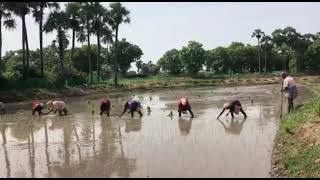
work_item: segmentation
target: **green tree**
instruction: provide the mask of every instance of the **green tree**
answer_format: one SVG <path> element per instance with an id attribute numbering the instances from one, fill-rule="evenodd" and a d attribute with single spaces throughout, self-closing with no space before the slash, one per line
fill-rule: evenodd
<path id="1" fill-rule="evenodd" d="M 277 29 L 272 32 L 272 39 L 273 43 L 275 46 L 276 50 L 280 53 L 282 57 L 282 61 L 283 65 L 282 70 L 286 71 L 290 71 L 289 66 L 290 55 L 291 57 L 292 55 L 292 51 L 288 45 L 287 46 L 288 42 L 287 37 L 285 33 L 282 29 Z"/>
<path id="2" fill-rule="evenodd" d="M 159 59 L 158 64 L 161 68 L 163 71 L 168 72 L 171 74 L 177 75 L 181 73 L 183 69 L 183 65 L 182 64 L 179 56 L 180 54 L 179 50 L 175 49 L 172 49 L 168 51 Z"/>
<path id="3" fill-rule="evenodd" d="M 146 76 L 149 75 L 155 75 L 159 73 L 160 69 L 160 67 L 159 66 L 152 63 L 152 61 L 147 62 L 149 63 L 142 63 L 141 72 L 141 74 Z"/>
<path id="4" fill-rule="evenodd" d="M 93 31 L 92 27 L 93 23 L 93 19 L 95 10 L 93 4 L 93 2 L 85 2 L 83 3 L 82 3 L 80 12 L 81 16 L 80 21 L 80 28 L 79 33 L 81 34 L 80 37 L 80 41 L 84 41 L 84 39 L 83 39 L 85 36 L 84 34 L 86 34 L 86 38 L 88 48 L 87 49 L 87 53 L 89 65 L 89 73 L 90 77 L 89 82 L 92 83 L 93 81 L 92 63 L 91 56 L 91 52 L 90 37 Z"/>
<path id="5" fill-rule="evenodd" d="M 264 51 L 265 55 L 264 70 L 264 74 L 266 74 L 267 70 L 267 64 L 268 54 L 271 55 L 271 53 L 270 53 L 273 47 L 272 40 L 270 36 L 266 35 L 267 36 L 263 36 L 261 39 L 261 46 Z"/>
<path id="6" fill-rule="evenodd" d="M 257 38 L 258 42 L 259 51 L 258 52 L 259 66 L 259 74 L 261 74 L 261 61 L 260 48 L 261 50 L 260 43 L 260 37 L 261 39 L 264 35 L 264 31 L 263 33 L 260 29 L 256 29 L 252 34 L 252 38 L 253 37 Z"/>
<path id="7" fill-rule="evenodd" d="M 67 21 L 68 17 L 68 15 L 63 11 L 59 12 L 55 11 L 51 13 L 50 14 L 47 21 L 44 26 L 44 31 L 47 33 L 51 32 L 55 30 L 57 31 L 58 48 L 59 54 L 60 67 L 60 71 L 63 71 L 64 69 L 64 52 L 67 47 L 69 42 L 67 39 L 66 30 L 70 27 L 69 25 L 69 21 Z"/>
<path id="8" fill-rule="evenodd" d="M 123 7 L 121 3 L 117 2 L 115 3 L 111 3 L 110 6 L 111 10 L 110 11 L 110 17 L 109 22 L 114 32 L 115 30 L 115 53 L 114 64 L 115 66 L 114 71 L 115 69 L 114 83 L 117 87 L 118 84 L 117 80 L 118 66 L 118 59 L 119 61 L 118 52 L 118 36 L 119 28 L 120 24 L 125 23 L 130 23 L 129 13 L 131 12 L 124 7 Z"/>
<path id="9" fill-rule="evenodd" d="M 131 63 L 135 62 L 140 59 L 143 54 L 143 53 L 139 46 L 132 44 L 128 42 L 125 39 L 121 39 L 123 40 L 119 41 L 117 50 L 118 54 L 119 61 L 118 62 L 118 67 L 122 74 L 126 74 L 127 70 L 131 67 Z M 113 66 L 115 69 L 116 65 L 113 63 L 115 62 L 114 57 L 115 59 L 115 55 L 114 55 L 116 51 L 115 44 L 110 49 L 109 58 L 108 56 L 109 65 Z"/>
<path id="10" fill-rule="evenodd" d="M 33 10 L 33 15 L 35 19 L 36 22 L 39 23 L 39 32 L 40 50 L 40 61 L 41 77 L 45 76 L 44 75 L 44 69 L 43 64 L 44 66 L 43 51 L 43 16 L 44 12 L 43 12 L 45 8 L 52 8 L 59 9 L 59 4 L 55 2 L 34 2 L 30 4 L 30 5 Z"/>
<path id="11" fill-rule="evenodd" d="M 138 75 L 140 72 L 140 70 L 142 66 L 143 61 L 142 60 L 138 60 L 137 62 L 136 60 L 136 64 Z"/>
<path id="12" fill-rule="evenodd" d="M 22 2 L 17 2 L 13 3 L 7 3 L 8 7 L 8 9 L 16 15 L 21 18 L 22 26 L 22 51 L 23 69 L 23 76 L 25 79 L 28 75 L 29 65 L 29 52 L 28 39 L 26 25 L 25 20 L 25 16 L 30 13 L 30 8 L 28 3 Z"/>
<path id="13" fill-rule="evenodd" d="M 228 63 L 229 64 L 231 64 L 229 55 L 228 48 L 222 47 L 220 46 L 214 49 L 210 50 L 209 49 L 208 55 L 207 53 L 206 64 L 207 68 L 211 69 L 212 72 L 213 70 L 218 73 L 224 73 L 224 74 L 228 73 L 229 69 Z"/>
<path id="14" fill-rule="evenodd" d="M 87 73 L 89 73 L 87 57 L 87 50 L 88 46 L 86 45 L 84 45 L 79 48 L 75 48 L 73 62 L 74 67 L 78 70 Z M 93 70 L 96 70 L 97 66 L 96 65 L 97 59 L 96 61 L 97 55 L 96 56 L 97 50 L 97 45 L 92 45 L 91 47 L 92 51 L 91 52 L 91 56 L 93 68 Z M 106 63 L 106 55 L 105 57 L 104 55 L 100 57 L 102 62 L 104 62 Z M 106 48 L 103 48 L 102 46 L 102 52 L 106 52 Z M 102 66 L 106 64 L 102 64 L 101 64 Z"/>
<path id="15" fill-rule="evenodd" d="M 74 53 L 75 43 L 75 36 L 77 31 L 78 33 L 80 26 L 79 28 L 80 20 L 80 14 L 81 4 L 77 2 L 71 2 L 65 5 L 67 15 L 69 16 L 70 20 L 70 25 L 69 23 L 71 30 L 72 28 L 72 41 L 71 58 L 71 63 L 73 58 Z"/>
<path id="16" fill-rule="evenodd" d="M 306 52 L 306 60 L 305 64 L 306 66 L 306 70 L 310 72 L 315 72 L 319 73 L 320 65 L 320 40 L 316 40 L 309 46 Z"/>
<path id="17" fill-rule="evenodd" d="M 202 44 L 194 41 L 189 41 L 187 46 L 183 47 L 180 51 L 180 57 L 181 61 L 185 68 L 188 74 L 193 75 L 197 74 L 202 68 L 203 65 L 205 61 L 205 51 L 202 47 Z"/>
<path id="18" fill-rule="evenodd" d="M 0 2 L 0 76 L 3 68 L 1 67 L 2 63 L 2 26 L 3 24 L 5 28 L 9 30 L 12 30 L 16 28 L 16 24 L 14 19 L 13 18 L 11 13 L 8 8 L 8 4 L 4 2 Z M 2 21 L 3 19 L 3 23 Z"/>
<path id="19" fill-rule="evenodd" d="M 97 68 L 98 82 L 100 79 L 100 66 L 101 62 L 100 58 L 101 50 L 101 39 L 103 36 L 103 42 L 106 43 L 110 42 L 110 39 L 112 39 L 112 33 L 107 24 L 108 23 L 110 18 L 109 15 L 108 10 L 102 6 L 99 2 L 94 2 L 93 4 L 94 10 L 95 8 L 93 19 L 93 30 L 97 38 L 97 54 L 96 52 L 97 57 L 97 61 L 96 66 L 97 64 Z"/>

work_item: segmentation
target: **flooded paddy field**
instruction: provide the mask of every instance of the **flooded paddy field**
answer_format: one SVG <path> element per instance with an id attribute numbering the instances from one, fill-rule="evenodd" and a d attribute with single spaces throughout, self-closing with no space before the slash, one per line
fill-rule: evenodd
<path id="1" fill-rule="evenodd" d="M 109 95 L 113 105 L 110 117 L 99 115 L 99 102 L 104 95 L 94 95 L 83 97 L 76 97 L 63 99 L 67 104 L 70 115 L 66 116 L 51 115 L 41 116 L 31 116 L 31 102 L 17 103 L 8 104 L 8 114 L 0 116 L 0 128 L 1 132 L 0 149 L 0 177 L 269 177 L 272 146 L 278 123 L 281 97 L 279 85 L 262 85 L 260 86 L 245 86 L 237 87 L 169 89 L 145 92 L 117 93 Z M 236 115 L 232 122 L 230 116 L 221 115 L 220 121 L 216 119 L 222 109 L 223 103 L 227 102 L 232 97 L 238 97 L 248 117 L 245 121 L 242 114 Z M 138 113 L 132 120 L 128 112 L 119 118 L 123 102 L 133 97 L 139 99 L 142 103 L 144 116 L 140 119 Z M 183 115 L 179 119 L 177 111 L 177 100 L 183 96 L 187 96 L 191 105 L 196 118 L 190 118 L 190 114 Z M 149 114 L 146 109 L 148 105 L 152 109 Z M 173 118 L 167 115 L 173 110 Z M 299 97 L 296 102 L 300 101 Z"/>

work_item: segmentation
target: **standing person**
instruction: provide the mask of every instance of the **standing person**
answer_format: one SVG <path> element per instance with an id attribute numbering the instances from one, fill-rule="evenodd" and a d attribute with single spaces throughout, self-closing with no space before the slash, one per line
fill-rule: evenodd
<path id="1" fill-rule="evenodd" d="M 42 115 L 43 114 L 42 110 L 44 109 L 44 104 L 39 102 L 40 101 L 34 101 L 32 104 L 32 115 L 35 115 L 35 112 L 38 112 L 38 115 Z"/>
<path id="2" fill-rule="evenodd" d="M 185 114 L 187 110 L 190 112 L 191 116 L 192 119 L 194 116 L 194 115 L 191 109 L 191 105 L 189 103 L 188 99 L 184 97 L 183 97 L 179 99 L 178 104 L 178 109 L 179 117 L 181 117 L 181 113 Z"/>
<path id="3" fill-rule="evenodd" d="M 234 118 L 234 114 L 232 113 L 234 113 L 238 115 L 240 111 L 244 116 L 246 119 L 247 117 L 247 116 L 243 109 L 242 108 L 241 104 L 239 100 L 235 99 L 236 100 L 232 100 L 228 103 L 225 103 L 223 107 L 223 110 L 222 111 L 217 118 L 218 120 L 219 118 L 224 112 L 224 111 L 229 109 L 229 113 L 228 111 L 227 116 L 230 112 L 233 120 Z"/>
<path id="4" fill-rule="evenodd" d="M 100 115 L 105 114 L 107 114 L 108 118 L 110 115 L 111 101 L 109 99 L 105 98 L 103 99 L 102 100 L 100 106 Z"/>
<path id="5" fill-rule="evenodd" d="M 51 111 L 52 112 L 56 113 L 58 110 L 60 117 L 62 114 L 63 111 L 65 116 L 66 114 L 67 116 L 68 111 L 66 105 L 66 103 L 62 101 L 48 101 L 47 103 L 48 111 L 49 109 L 48 115 Z"/>
<path id="6" fill-rule="evenodd" d="M 5 112 L 5 104 L 2 102 L 0 102 L 0 112 L 4 114 Z"/>
<path id="7" fill-rule="evenodd" d="M 293 77 L 289 76 L 287 72 L 283 72 L 282 74 L 281 72 L 281 76 L 283 80 L 283 88 L 282 86 L 281 92 L 285 92 L 285 97 L 289 98 L 288 99 L 288 112 L 289 114 L 292 109 L 293 111 L 293 100 L 297 97 L 298 93 L 296 85 L 296 83 Z"/>
<path id="8" fill-rule="evenodd" d="M 129 108 L 129 113 L 131 113 L 131 114 L 132 119 L 134 115 L 134 111 L 137 111 L 139 114 L 141 118 L 143 115 L 141 111 L 142 107 L 141 108 L 141 103 L 137 100 L 130 100 L 132 101 L 128 101 L 123 104 L 124 108 L 123 112 L 122 113 L 119 117 L 121 117 Z"/>

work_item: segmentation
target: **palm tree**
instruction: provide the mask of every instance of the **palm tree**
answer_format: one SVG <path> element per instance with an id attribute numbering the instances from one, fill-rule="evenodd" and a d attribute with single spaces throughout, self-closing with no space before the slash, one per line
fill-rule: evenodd
<path id="1" fill-rule="evenodd" d="M 131 12 L 121 5 L 121 3 L 117 2 L 115 3 L 111 3 L 110 6 L 111 9 L 110 14 L 109 24 L 113 27 L 112 28 L 115 32 L 115 63 L 114 61 L 115 70 L 114 68 L 115 73 L 114 82 L 117 87 L 118 83 L 117 81 L 118 65 L 118 37 L 119 25 L 122 23 L 130 23 L 129 13 Z"/>
<path id="2" fill-rule="evenodd" d="M 30 10 L 29 3 L 21 2 L 16 2 L 14 3 L 7 3 L 8 7 L 8 9 L 12 12 L 17 16 L 21 18 L 22 24 L 22 46 L 23 70 L 23 77 L 26 78 L 28 74 L 29 66 L 29 51 L 28 42 L 26 25 L 25 20 L 25 16 L 30 13 Z"/>
<path id="3" fill-rule="evenodd" d="M 265 52 L 265 61 L 264 70 L 264 74 L 266 74 L 267 68 L 267 61 L 268 53 L 272 50 L 273 46 L 271 37 L 267 35 L 265 37 L 264 35 L 261 39 L 262 48 Z"/>
<path id="4" fill-rule="evenodd" d="M 69 27 L 69 21 L 65 21 L 68 19 L 68 15 L 65 12 L 61 11 L 62 12 L 53 11 L 49 16 L 47 21 L 44 26 L 44 30 L 46 33 L 51 32 L 55 30 L 57 31 L 57 38 L 59 46 L 59 52 L 60 70 L 63 71 L 64 69 L 64 64 L 63 66 L 64 58 L 64 50 L 67 46 L 68 42 L 66 32 L 65 32 Z"/>
<path id="5" fill-rule="evenodd" d="M 97 37 L 97 74 L 98 80 L 97 78 L 98 82 L 100 78 L 100 56 L 101 46 L 100 39 L 101 41 L 101 36 L 104 36 L 106 40 L 109 35 L 110 38 L 111 32 L 107 24 L 109 17 L 107 9 L 102 6 L 99 2 L 94 2 L 93 5 L 94 10 L 95 8 L 95 13 L 93 19 L 93 30 Z"/>
<path id="6" fill-rule="evenodd" d="M 136 65 L 138 74 L 139 74 L 139 70 L 141 69 L 142 65 L 143 62 L 141 60 L 137 60 L 139 61 L 136 61 Z"/>
<path id="7" fill-rule="evenodd" d="M 260 54 L 260 39 L 263 35 L 264 37 L 264 31 L 263 33 L 260 29 L 256 29 L 252 34 L 252 37 L 256 37 L 258 41 L 258 52 L 259 66 L 259 74 L 261 74 L 261 67 L 260 63 L 261 65 Z"/>
<path id="8" fill-rule="evenodd" d="M 71 2 L 67 4 L 66 5 L 66 12 L 69 16 L 71 18 L 70 27 L 72 30 L 72 42 L 71 57 L 71 61 L 70 65 L 71 67 L 74 52 L 75 42 L 75 34 L 78 30 L 79 32 L 79 19 L 80 14 L 79 14 L 81 7 L 80 3 L 76 2 Z"/>
<path id="9" fill-rule="evenodd" d="M 52 8 L 59 9 L 59 4 L 55 2 L 44 2 L 40 1 L 42 2 L 31 2 L 33 3 L 29 5 L 32 7 L 33 11 L 33 15 L 35 19 L 35 21 L 39 23 L 39 31 L 40 49 L 40 61 L 41 77 L 43 77 L 44 76 L 43 67 L 44 62 L 43 57 L 43 27 L 42 29 L 43 23 L 43 10 L 46 8 Z"/>
<path id="10" fill-rule="evenodd" d="M 2 19 L 4 19 L 3 24 L 6 29 L 11 30 L 15 29 L 16 28 L 16 24 L 14 18 L 13 20 L 11 12 L 8 9 L 7 4 L 4 2 L 0 2 L 0 66 L 2 63 L 1 64 L 2 60 Z M 0 75 L 1 73 L 1 67 L 0 69 Z"/>
<path id="11" fill-rule="evenodd" d="M 83 2 L 81 8 L 80 12 L 81 16 L 80 23 L 80 28 L 79 33 L 83 35 L 78 35 L 83 38 L 84 37 L 84 33 L 86 33 L 86 38 L 88 45 L 87 53 L 89 65 L 89 70 L 90 78 L 89 82 L 92 83 L 93 81 L 92 67 L 91 56 L 91 55 L 90 36 L 92 31 L 92 18 L 93 20 L 95 10 L 93 6 L 93 2 Z M 80 40 L 81 41 L 84 39 Z"/>

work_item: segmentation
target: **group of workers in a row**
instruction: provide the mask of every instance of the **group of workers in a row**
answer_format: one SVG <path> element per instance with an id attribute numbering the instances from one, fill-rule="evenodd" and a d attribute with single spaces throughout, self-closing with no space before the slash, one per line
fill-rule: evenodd
<path id="1" fill-rule="evenodd" d="M 36 101 L 32 103 L 32 115 L 35 115 L 36 111 L 40 115 L 46 115 L 52 112 L 59 112 L 59 115 L 68 115 L 68 110 L 65 102 L 61 101 L 48 101 L 46 105 L 47 105 L 48 112 L 43 114 L 44 104 L 39 102 L 40 101 Z M 290 76 L 286 73 L 282 73 L 281 75 L 284 80 L 283 85 L 281 92 L 286 92 L 286 96 L 288 99 L 288 112 L 293 109 L 293 101 L 297 96 L 297 90 L 295 80 Z M 223 114 L 225 110 L 230 110 L 226 115 L 231 114 L 232 118 L 234 118 L 234 114 L 239 114 L 240 111 L 244 115 L 245 119 L 247 116 L 243 109 L 239 100 L 235 99 L 229 102 L 224 104 L 222 111 L 217 118 L 218 118 Z M 140 117 L 143 115 L 141 111 L 142 109 L 141 103 L 137 100 L 132 100 L 124 103 L 123 105 L 124 109 L 120 116 L 120 117 L 128 110 L 133 118 L 135 111 L 139 113 Z M 177 106 L 179 115 L 180 118 L 182 113 L 185 114 L 187 110 L 190 114 L 193 119 L 194 115 L 190 104 L 187 98 L 184 97 L 179 99 Z M 107 116 L 110 116 L 111 103 L 110 99 L 104 98 L 100 103 L 100 115 L 107 114 Z M 4 112 L 5 108 L 4 103 L 0 102 L 0 111 Z M 151 107 L 148 107 L 149 112 Z M 172 112 L 170 114 L 172 117 Z"/>
<path id="2" fill-rule="evenodd" d="M 46 104 L 48 112 L 44 112 L 45 107 L 44 104 L 38 101 L 34 101 L 32 104 L 32 115 L 34 115 L 38 112 L 38 115 L 47 115 L 52 112 L 55 113 L 59 112 L 59 115 L 67 115 L 68 111 L 66 103 L 63 101 L 48 101 Z M 131 100 L 126 102 L 123 105 L 124 108 L 122 114 L 121 112 L 120 118 L 128 109 L 128 114 L 129 112 L 133 118 L 135 110 L 140 116 L 141 117 L 143 116 L 141 103 L 137 100 Z M 224 105 L 223 110 L 219 116 L 226 110 L 228 109 L 230 110 L 228 114 L 231 113 L 231 116 L 234 117 L 233 113 L 237 114 L 241 111 L 246 118 L 246 115 L 242 108 L 241 109 L 241 104 L 239 100 L 234 100 L 230 102 L 225 104 Z M 180 118 L 182 114 L 186 114 L 186 111 L 189 111 L 192 119 L 194 116 L 191 106 L 187 98 L 184 97 L 179 99 L 177 106 L 179 115 Z M 106 114 L 110 117 L 111 103 L 110 99 L 106 98 L 105 98 L 101 100 L 100 105 L 100 115 Z M 1 110 L 5 109 L 4 108 L 4 104 L 0 103 Z M 150 111 L 150 107 L 148 107 L 149 112 Z M 172 117 L 172 112 L 171 115 Z"/>

